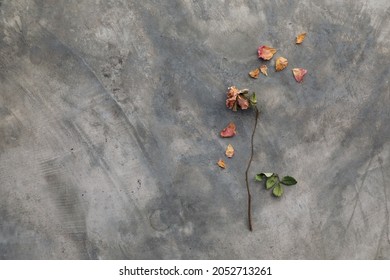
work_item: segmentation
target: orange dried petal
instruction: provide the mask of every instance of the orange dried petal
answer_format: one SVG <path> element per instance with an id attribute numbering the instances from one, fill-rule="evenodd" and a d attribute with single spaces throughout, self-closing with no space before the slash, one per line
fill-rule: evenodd
<path id="1" fill-rule="evenodd" d="M 267 65 L 261 65 L 260 68 L 261 73 L 265 75 L 266 76 L 268 76 L 268 71 L 267 73 L 268 69 Z"/>
<path id="2" fill-rule="evenodd" d="M 292 69 L 293 74 L 296 81 L 300 83 L 303 81 L 303 77 L 307 74 L 307 70 L 302 68 L 296 68 Z"/>
<path id="3" fill-rule="evenodd" d="M 286 58 L 282 57 L 278 57 L 275 64 L 276 71 L 281 71 L 286 68 L 288 64 L 288 60 Z"/>
<path id="4" fill-rule="evenodd" d="M 221 158 L 217 163 L 218 166 L 224 169 L 226 168 L 226 164 L 225 163 Z"/>
<path id="5" fill-rule="evenodd" d="M 304 40 L 306 36 L 306 32 L 299 34 L 296 38 L 296 44 L 301 44 Z"/>
<path id="6" fill-rule="evenodd" d="M 255 70 L 249 72 L 249 76 L 252 78 L 257 79 L 259 75 L 260 71 L 259 68 L 258 68 L 254 69 Z"/>
<path id="7" fill-rule="evenodd" d="M 263 45 L 258 48 L 258 58 L 262 58 L 264 60 L 270 60 L 277 51 L 276 49 L 271 47 L 265 46 Z"/>
<path id="8" fill-rule="evenodd" d="M 229 144 L 226 149 L 225 153 L 228 158 L 234 157 L 233 156 L 235 151 L 234 150 L 233 146 L 230 144 Z"/>
<path id="9" fill-rule="evenodd" d="M 220 133 L 221 137 L 225 138 L 232 137 L 236 134 L 236 127 L 234 123 L 232 122 L 230 122 L 227 127 L 223 129 Z"/>

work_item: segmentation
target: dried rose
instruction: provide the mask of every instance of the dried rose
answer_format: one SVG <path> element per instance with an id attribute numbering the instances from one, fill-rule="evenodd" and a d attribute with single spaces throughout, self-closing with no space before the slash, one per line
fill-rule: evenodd
<path id="1" fill-rule="evenodd" d="M 234 111 L 237 111 L 237 107 L 239 107 L 242 109 L 247 109 L 249 106 L 249 102 L 245 102 L 244 100 L 248 101 L 246 97 L 244 95 L 248 93 L 248 89 L 239 90 L 234 86 L 232 86 L 228 88 L 226 103 L 226 106 Z"/>

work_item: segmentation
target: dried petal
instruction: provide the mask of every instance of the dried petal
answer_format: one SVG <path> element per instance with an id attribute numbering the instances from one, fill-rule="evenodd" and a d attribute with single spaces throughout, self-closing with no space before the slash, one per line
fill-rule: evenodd
<path id="1" fill-rule="evenodd" d="M 238 104 L 240 107 L 240 108 L 244 110 L 249 108 L 249 102 L 247 98 L 246 98 L 242 95 L 238 95 L 237 99 L 238 103 Z"/>
<path id="2" fill-rule="evenodd" d="M 236 134 L 236 127 L 234 123 L 232 122 L 230 122 L 227 127 L 223 129 L 220 133 L 221 137 L 225 138 L 232 137 Z"/>
<path id="3" fill-rule="evenodd" d="M 276 71 L 281 71 L 286 68 L 288 64 L 288 60 L 287 59 L 282 57 L 278 57 L 276 61 L 275 67 L 276 69 Z"/>
<path id="4" fill-rule="evenodd" d="M 225 153 L 228 158 L 229 158 L 233 157 L 234 153 L 234 149 L 232 145 L 230 144 L 229 144 L 226 149 L 226 152 Z"/>
<path id="5" fill-rule="evenodd" d="M 300 83 L 304 80 L 303 79 L 304 76 L 307 72 L 307 70 L 302 68 L 295 68 L 293 69 L 292 70 L 293 74 L 296 81 Z"/>
<path id="6" fill-rule="evenodd" d="M 253 71 L 249 72 L 249 76 L 252 78 L 257 79 L 259 75 L 260 71 L 259 68 L 254 69 Z"/>
<path id="7" fill-rule="evenodd" d="M 263 45 L 258 48 L 258 58 L 262 58 L 264 60 L 270 60 L 277 51 L 276 49 L 271 47 L 265 46 Z"/>
<path id="8" fill-rule="evenodd" d="M 236 102 L 237 97 L 239 93 L 238 89 L 234 86 L 228 88 L 227 96 L 226 105 L 229 109 L 236 108 L 235 104 Z"/>
<path id="9" fill-rule="evenodd" d="M 268 76 L 268 71 L 267 73 L 268 69 L 267 65 L 261 65 L 260 68 L 261 73 L 265 75 L 266 76 Z"/>
<path id="10" fill-rule="evenodd" d="M 300 44 L 304 41 L 306 34 L 306 32 L 299 34 L 296 38 L 296 44 Z"/>
<path id="11" fill-rule="evenodd" d="M 221 158 L 217 163 L 219 167 L 220 167 L 224 169 L 226 168 L 226 164 L 225 163 Z"/>
<path id="12" fill-rule="evenodd" d="M 236 101 L 237 97 L 231 97 L 233 98 L 228 98 L 226 101 L 226 106 L 230 109 L 234 108 L 233 109 L 233 111 L 237 111 L 235 110 L 234 110 L 236 103 Z"/>
<path id="13" fill-rule="evenodd" d="M 237 107 L 240 106 L 241 109 L 247 109 L 249 105 L 248 101 L 245 102 L 246 98 L 245 99 L 244 94 L 246 94 L 250 91 L 247 89 L 238 90 L 236 87 L 233 86 L 228 88 L 226 104 L 226 106 L 234 111 L 237 111 Z"/>

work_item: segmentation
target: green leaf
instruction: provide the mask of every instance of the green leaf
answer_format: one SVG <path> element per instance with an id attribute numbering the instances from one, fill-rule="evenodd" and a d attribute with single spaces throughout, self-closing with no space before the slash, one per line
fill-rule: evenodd
<path id="1" fill-rule="evenodd" d="M 281 183 L 285 185 L 293 185 L 297 184 L 297 182 L 293 177 L 289 176 L 286 176 L 282 178 Z"/>
<path id="2" fill-rule="evenodd" d="M 261 182 L 264 176 L 264 174 L 262 173 L 260 174 L 256 174 L 255 177 L 255 181 Z"/>
<path id="3" fill-rule="evenodd" d="M 284 192 L 284 190 L 282 186 L 278 183 L 273 190 L 273 195 L 277 197 L 283 196 L 282 195 Z"/>
<path id="4" fill-rule="evenodd" d="M 275 173 L 260 173 L 255 175 L 255 180 L 259 182 L 261 182 L 262 181 L 264 177 L 268 178 L 272 176 Z"/>
<path id="5" fill-rule="evenodd" d="M 269 189 L 273 187 L 278 181 L 278 180 L 277 176 L 272 176 L 268 178 L 266 182 L 266 189 Z"/>
<path id="6" fill-rule="evenodd" d="M 256 105 L 257 103 L 256 95 L 255 92 L 253 92 L 250 98 L 250 102 L 252 106 Z"/>

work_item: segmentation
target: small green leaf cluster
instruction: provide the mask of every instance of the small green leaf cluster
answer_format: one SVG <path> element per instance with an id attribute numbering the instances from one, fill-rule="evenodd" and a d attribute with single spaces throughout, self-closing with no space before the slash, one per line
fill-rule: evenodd
<path id="1" fill-rule="evenodd" d="M 279 197 L 283 195 L 284 191 L 283 185 L 289 186 L 297 184 L 297 182 L 294 177 L 288 176 L 284 176 L 280 181 L 279 175 L 275 173 L 260 173 L 255 176 L 255 181 L 261 182 L 265 177 L 266 181 L 265 186 L 267 190 L 269 189 L 273 189 L 272 192 L 274 196 Z"/>
<path id="2" fill-rule="evenodd" d="M 249 99 L 251 107 L 252 106 L 256 106 L 257 102 L 256 94 L 254 91 Z"/>

